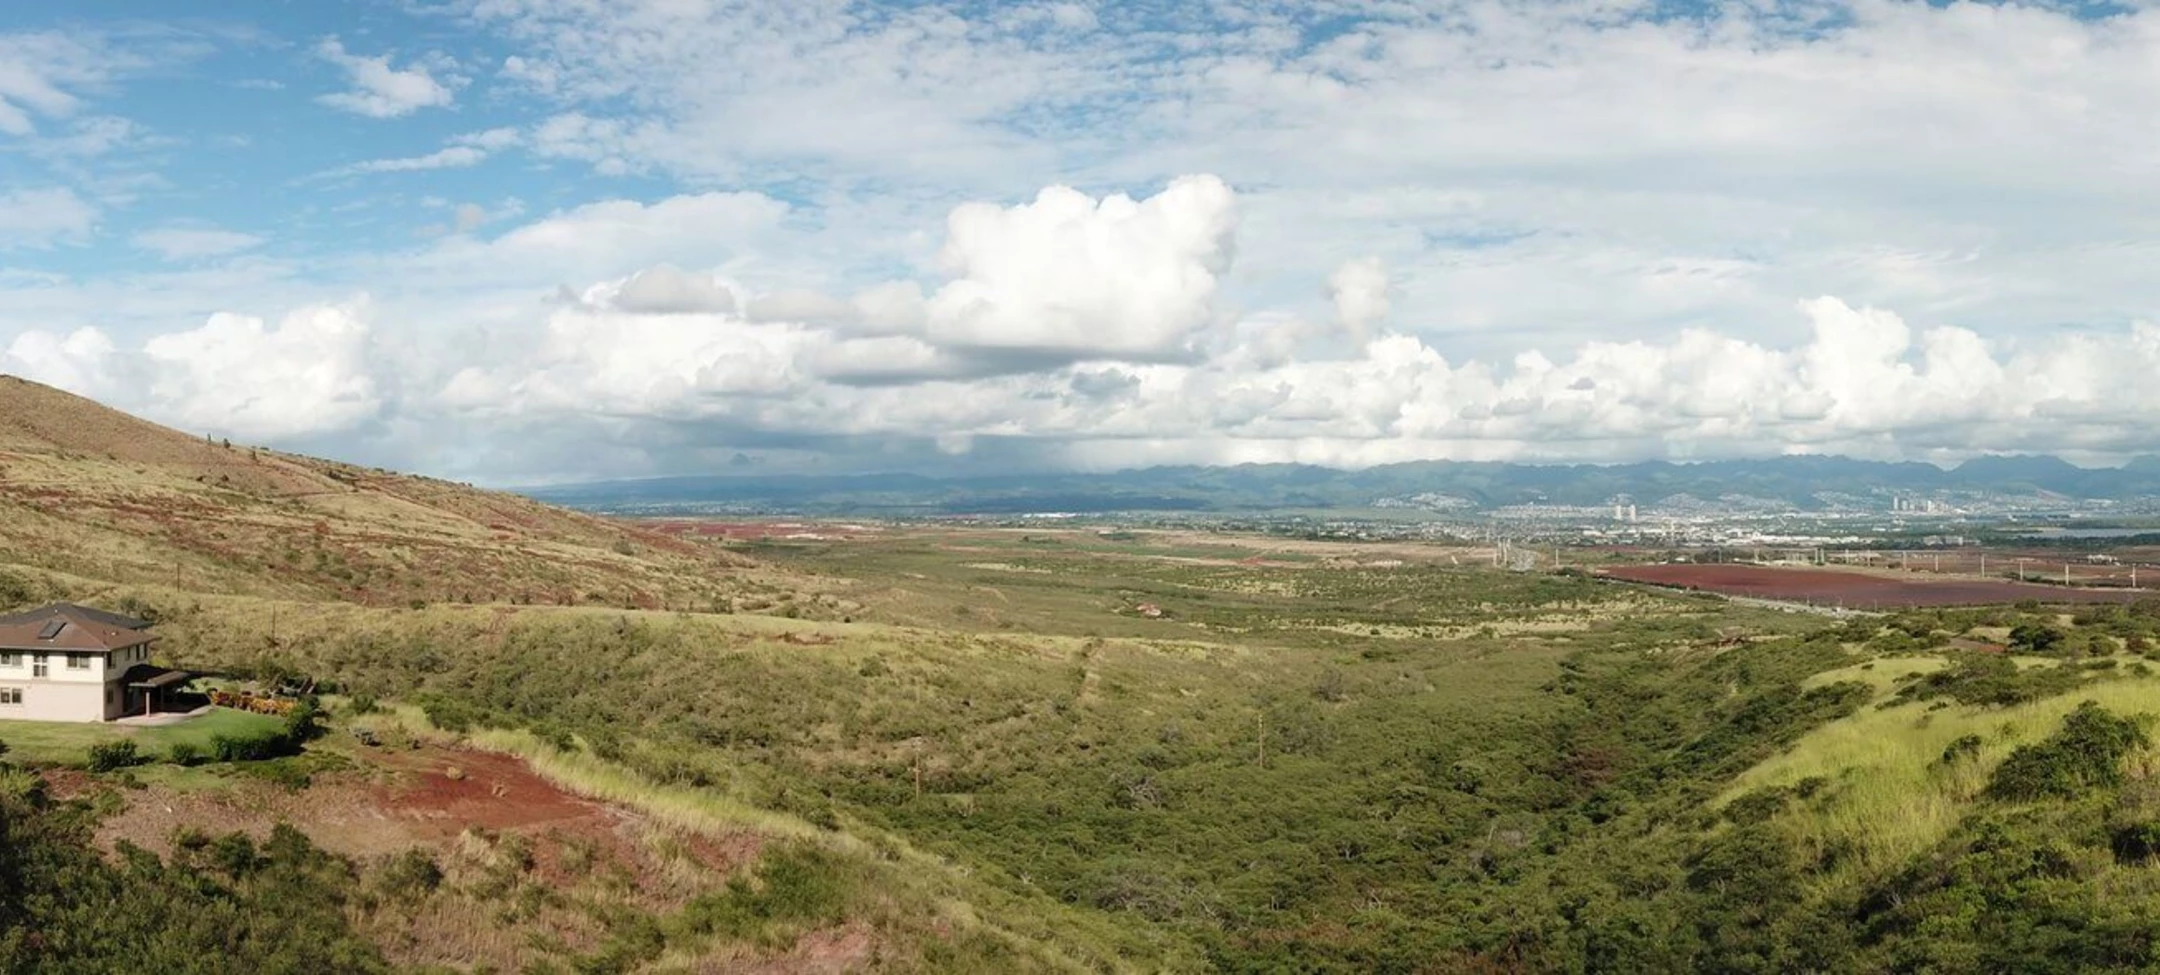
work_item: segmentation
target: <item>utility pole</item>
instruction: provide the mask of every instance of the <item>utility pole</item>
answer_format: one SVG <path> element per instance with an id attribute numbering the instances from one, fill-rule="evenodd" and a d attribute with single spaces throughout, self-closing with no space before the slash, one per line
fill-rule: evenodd
<path id="1" fill-rule="evenodd" d="M 2027 581 L 2023 567 L 2028 558 L 2021 558 L 2016 559 L 2017 580 L 2021 582 Z"/>
<path id="2" fill-rule="evenodd" d="M 2064 586 L 2068 587 L 2072 585 L 2071 576 L 2071 568 L 2070 564 L 2066 562 L 2064 566 Z"/>
<path id="3" fill-rule="evenodd" d="M 1987 575 L 1986 562 L 1986 555 L 1983 550 L 1979 555 L 1979 574 L 1983 577 Z"/>

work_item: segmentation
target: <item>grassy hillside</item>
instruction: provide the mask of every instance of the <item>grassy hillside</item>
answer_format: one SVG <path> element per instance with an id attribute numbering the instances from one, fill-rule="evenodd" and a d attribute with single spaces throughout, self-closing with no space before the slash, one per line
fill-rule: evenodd
<path id="1" fill-rule="evenodd" d="M 742 830 L 817 837 L 841 852 L 906 848 L 928 858 L 915 876 L 995 930 L 1105 968 L 1381 967 L 1468 964 L 1491 949 L 1463 905 L 1503 896 L 1550 820 L 1804 674 L 1799 661 L 1737 672 L 1732 643 L 1768 662 L 1813 620 L 1564 579 L 1460 569 L 1445 558 L 1367 566 L 1320 560 L 1231 569 L 1144 542 L 1075 548 L 1057 568 L 1063 589 L 1041 595 L 1075 633 L 1038 633 L 1026 615 L 1035 598 L 1010 589 L 995 613 L 970 610 L 982 539 L 969 539 L 941 565 L 904 540 L 887 556 L 911 567 L 884 577 L 911 590 L 900 604 L 870 598 L 880 578 L 856 578 L 842 590 L 872 617 L 901 612 L 953 621 L 942 627 L 578 608 L 437 606 L 405 611 L 147 591 L 174 658 L 256 672 L 307 672 L 355 694 L 413 701 L 438 725 L 494 741 L 508 729 L 541 766 L 613 799 L 677 795 Z M 1624 734 L 1597 716 L 1608 694 L 1643 707 L 1641 734 Z M 1130 585 L 1159 588 L 1169 615 L 1151 620 L 1129 612 Z M 1780 722 L 1829 716 L 1835 696 L 1796 704 Z M 803 573 L 830 572 L 815 552 L 794 553 Z"/>
<path id="2" fill-rule="evenodd" d="M 213 949 L 250 970 L 710 971 L 1933 971 L 2148 970 L 2160 961 L 2160 808 L 2148 716 L 2160 712 L 2160 606 L 1929 611 L 1840 622 L 1562 575 L 1496 572 L 1476 552 L 1424 545 L 1365 546 L 1224 535 L 884 526 L 746 545 L 680 541 L 459 486 L 189 439 L 23 383 L 0 389 L 0 603 L 72 598 L 155 617 L 163 661 L 271 684 L 298 674 L 324 693 L 307 721 L 111 732 L 142 747 L 89 767 L 92 736 L 1 722 L 0 821 L 0 970 L 109 971 L 113 944 L 149 944 L 132 962 L 178 966 Z M 205 757 L 232 735 L 271 735 L 260 754 Z"/>
<path id="3" fill-rule="evenodd" d="M 156 426 L 69 394 L 11 377 L 0 377 L 0 549 L 11 562 L 92 580 L 299 599 L 333 599 L 383 607 L 440 601 L 696 608 L 768 606 L 798 589 L 739 558 L 503 493 L 198 438 Z"/>

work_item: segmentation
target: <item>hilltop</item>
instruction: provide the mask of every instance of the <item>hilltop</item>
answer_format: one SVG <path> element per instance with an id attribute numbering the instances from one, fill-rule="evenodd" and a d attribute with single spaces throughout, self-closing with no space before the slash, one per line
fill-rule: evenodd
<path id="1" fill-rule="evenodd" d="M 708 609 L 771 603 L 791 590 L 744 559 L 511 494 L 188 435 L 115 411 L 90 400 L 14 377 L 0 377 L 0 548 L 21 565 L 112 583 L 160 584 L 176 589 L 393 605 L 447 601 Z"/>

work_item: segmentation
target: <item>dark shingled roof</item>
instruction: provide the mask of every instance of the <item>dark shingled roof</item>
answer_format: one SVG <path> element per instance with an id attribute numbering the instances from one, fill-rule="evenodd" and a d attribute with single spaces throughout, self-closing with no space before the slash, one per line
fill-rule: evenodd
<path id="1" fill-rule="evenodd" d="M 25 612 L 0 616 L 0 649 L 30 652 L 57 651 L 108 651 L 143 645 L 157 638 L 146 630 L 152 624 L 142 620 L 71 604 L 53 604 Z"/>
<path id="2" fill-rule="evenodd" d="M 49 605 L 14 614 L 0 615 L 0 625 L 46 620 L 58 617 L 89 624 L 101 625 L 119 629 L 138 630 L 145 629 L 153 625 L 147 621 L 79 605 L 62 603 Z"/>
<path id="3" fill-rule="evenodd" d="M 122 674 L 121 681 L 131 687 L 158 689 L 184 683 L 196 676 L 190 672 L 160 667 L 152 664 L 135 664 Z"/>

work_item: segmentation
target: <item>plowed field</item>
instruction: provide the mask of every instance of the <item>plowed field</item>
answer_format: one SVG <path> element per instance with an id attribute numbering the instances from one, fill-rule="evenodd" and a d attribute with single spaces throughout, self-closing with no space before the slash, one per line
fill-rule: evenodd
<path id="1" fill-rule="evenodd" d="M 2142 598 L 2160 598 L 2160 593 L 2114 589 L 2068 588 L 1972 579 L 1912 579 L 1848 571 L 1724 564 L 1659 564 L 1615 567 L 1602 573 L 1610 578 L 1736 596 L 1867 609 L 1998 604 L 2030 600 L 2059 603 L 2130 602 Z"/>

